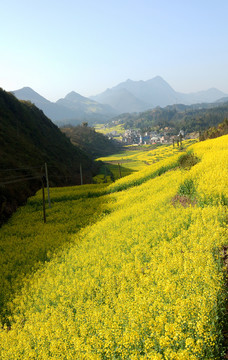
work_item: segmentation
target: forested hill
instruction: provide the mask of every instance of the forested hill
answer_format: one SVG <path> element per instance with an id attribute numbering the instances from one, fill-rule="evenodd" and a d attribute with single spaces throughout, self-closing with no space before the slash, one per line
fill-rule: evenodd
<path id="1" fill-rule="evenodd" d="M 113 119 L 119 123 L 124 124 L 125 128 L 131 128 L 136 127 L 146 131 L 151 130 L 158 130 L 165 127 L 172 127 L 176 133 L 182 128 L 187 133 L 195 131 L 200 131 L 208 129 L 210 127 L 216 126 L 226 118 L 228 118 L 228 102 L 221 104 L 217 103 L 209 104 L 198 104 L 190 106 L 179 104 L 174 105 L 163 108 L 157 107 L 157 108 L 140 113 L 130 114 L 123 114 Z"/>
<path id="2" fill-rule="evenodd" d="M 70 138 L 71 142 L 79 147 L 94 158 L 106 156 L 111 154 L 116 153 L 120 150 L 121 144 L 114 140 L 110 139 L 106 136 L 102 134 L 97 132 L 92 128 L 87 125 L 87 123 L 84 123 L 75 127 L 71 126 L 61 128 L 61 131 L 67 135 Z"/>
<path id="3" fill-rule="evenodd" d="M 67 137 L 35 106 L 28 102 L 23 102 L 18 100 L 11 94 L 0 89 L 0 196 L 0 222 L 12 212 L 16 207 L 41 186 L 41 182 L 40 178 L 42 173 L 41 168 L 45 162 L 48 164 L 49 174 L 49 180 L 51 185 L 55 185 L 80 184 L 80 164 L 82 165 L 83 171 L 84 182 L 90 182 L 95 169 L 95 165 L 93 161 L 85 152 L 73 145 Z"/>
<path id="4" fill-rule="evenodd" d="M 211 139 L 216 138 L 221 136 L 226 135 L 228 134 L 228 119 L 226 118 L 225 120 L 216 127 L 211 127 L 203 132 L 204 133 L 200 133 L 200 135 L 199 140 L 202 141 L 207 139 Z"/>

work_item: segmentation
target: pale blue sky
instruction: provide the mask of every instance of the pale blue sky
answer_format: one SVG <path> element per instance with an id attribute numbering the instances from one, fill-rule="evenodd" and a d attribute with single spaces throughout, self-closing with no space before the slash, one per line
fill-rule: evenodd
<path id="1" fill-rule="evenodd" d="M 228 94 L 228 0 L 117 0 L 12 0 L 8 1 L 0 0 L 1 27 L 0 36 L 0 87 L 6 90 L 15 90 L 28 85 L 51 101 L 57 100 L 73 90 L 85 96 L 95 95 L 129 78 L 133 80 L 148 80 L 160 74 L 176 91 L 188 93 L 215 87 Z"/>

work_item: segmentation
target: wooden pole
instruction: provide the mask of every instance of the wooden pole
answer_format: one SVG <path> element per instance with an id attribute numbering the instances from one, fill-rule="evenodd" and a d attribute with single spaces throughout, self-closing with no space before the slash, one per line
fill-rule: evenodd
<path id="1" fill-rule="evenodd" d="M 120 164 L 118 162 L 119 172 L 119 177 L 121 178 L 122 177 Z"/>
<path id="2" fill-rule="evenodd" d="M 105 166 L 105 181 L 104 179 L 105 183 L 107 183 L 107 170 Z"/>
<path id="3" fill-rule="evenodd" d="M 82 167 L 81 162 L 80 164 L 80 175 L 81 181 L 81 185 L 83 185 L 83 180 Z"/>
<path id="4" fill-rule="evenodd" d="M 44 179 L 42 176 L 42 193 L 43 207 L 43 218 L 45 224 L 46 222 L 46 214 L 45 203 L 45 199 L 44 184 Z"/>
<path id="5" fill-rule="evenodd" d="M 45 163 L 45 170 L 46 182 L 48 197 L 49 208 L 51 208 L 50 196 L 49 187 L 48 171 L 47 167 L 47 163 Z"/>

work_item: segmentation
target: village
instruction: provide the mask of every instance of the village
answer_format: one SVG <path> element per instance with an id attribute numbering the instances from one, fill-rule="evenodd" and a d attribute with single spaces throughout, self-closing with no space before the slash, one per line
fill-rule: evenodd
<path id="1" fill-rule="evenodd" d="M 140 145 L 163 144 L 171 144 L 175 142 L 181 141 L 186 138 L 190 138 L 187 135 L 186 137 L 183 130 L 180 130 L 179 134 L 174 135 L 170 135 L 170 129 L 165 127 L 163 132 L 154 132 L 156 131 L 148 132 L 143 132 L 139 129 L 129 129 L 125 130 L 121 135 L 118 131 L 112 131 L 106 134 L 109 138 L 110 139 L 116 139 L 126 145 Z"/>

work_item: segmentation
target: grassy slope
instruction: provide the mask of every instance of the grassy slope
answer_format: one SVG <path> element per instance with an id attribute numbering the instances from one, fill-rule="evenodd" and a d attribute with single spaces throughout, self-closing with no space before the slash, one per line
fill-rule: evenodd
<path id="1" fill-rule="evenodd" d="M 113 178 L 116 180 L 129 174 L 136 171 L 142 170 L 148 167 L 148 166 L 168 157 L 178 154 L 182 152 L 182 148 L 175 146 L 174 148 L 169 146 L 158 146 L 142 146 L 138 148 L 131 149 L 130 147 L 124 151 L 120 153 L 99 158 L 96 160 L 100 160 L 105 163 L 105 165 L 109 171 L 113 174 Z M 185 148 L 194 143 L 197 140 L 189 140 L 185 142 Z M 120 166 L 120 171 L 118 170 Z"/>
<path id="2" fill-rule="evenodd" d="M 179 169 L 171 170 L 178 162 L 178 155 L 171 156 L 137 173 L 120 180 L 109 186 L 97 185 L 63 189 L 53 189 L 53 207 L 48 212 L 48 222 L 45 226 L 41 223 L 40 208 L 40 193 L 30 200 L 28 206 L 21 209 L 2 230 L 4 244 L 8 244 L 9 236 L 15 234 L 10 251 L 12 258 L 8 260 L 9 271 L 15 271 L 15 266 L 22 265 L 21 276 L 12 285 L 18 294 L 8 307 L 13 312 L 11 331 L 1 330 L 0 337 L 2 344 L 1 359 L 31 358 L 38 359 L 62 358 L 75 359 L 177 359 L 219 359 L 221 355 L 221 325 L 220 318 L 225 299 L 222 265 L 219 259 L 219 248 L 227 242 L 227 217 L 225 205 L 228 199 L 227 186 L 227 136 L 193 145 L 192 149 L 201 161 L 189 170 Z M 23 239 L 25 249 L 30 246 L 40 248 L 42 242 L 47 263 L 31 276 L 24 276 L 28 255 L 14 263 L 14 253 L 21 253 L 13 247 L 14 241 L 19 243 Z M 177 203 L 174 207 L 172 200 L 181 190 L 182 196 L 194 197 L 196 206 L 184 208 Z M 65 239 L 72 244 L 54 256 L 52 252 L 54 248 L 63 246 Z M 190 194 L 187 184 L 194 184 L 194 190 Z M 22 218 L 27 220 L 26 228 L 20 225 Z M 23 280 L 24 286 L 22 293 L 18 291 Z M 89 203 L 95 211 L 88 212 Z"/>

